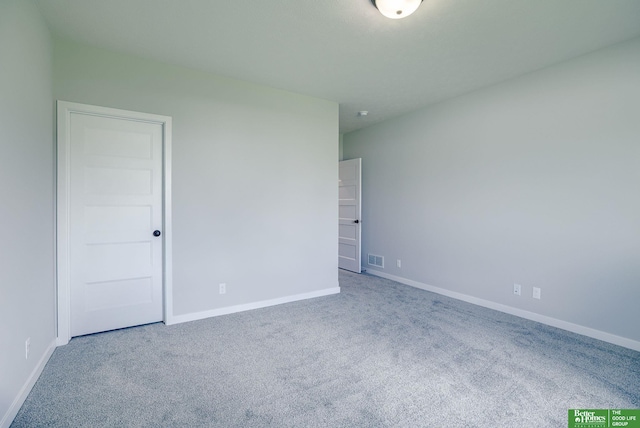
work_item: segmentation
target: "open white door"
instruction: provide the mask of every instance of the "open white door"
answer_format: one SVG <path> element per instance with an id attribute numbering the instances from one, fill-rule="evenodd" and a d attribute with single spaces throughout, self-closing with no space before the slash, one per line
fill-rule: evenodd
<path id="1" fill-rule="evenodd" d="M 339 261 L 339 268 L 359 273 L 361 272 L 361 158 L 349 160 L 339 162 L 339 249 L 338 253 Z"/>
<path id="2" fill-rule="evenodd" d="M 66 188 L 59 209 L 63 209 L 66 223 L 59 231 L 63 259 L 67 258 L 66 270 L 68 291 L 70 337 L 154 322 L 163 321 L 163 266 L 165 222 L 163 215 L 163 155 L 166 118 L 160 117 L 150 121 L 148 115 L 59 102 L 59 114 L 63 115 L 60 132 L 64 170 L 62 174 Z"/>

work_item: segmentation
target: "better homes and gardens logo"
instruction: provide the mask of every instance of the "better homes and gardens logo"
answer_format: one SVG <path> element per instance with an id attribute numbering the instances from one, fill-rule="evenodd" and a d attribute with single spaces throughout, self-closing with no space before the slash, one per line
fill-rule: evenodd
<path id="1" fill-rule="evenodd" d="M 640 409 L 569 409 L 568 414 L 568 428 L 606 428 L 615 427 L 640 428 Z"/>
<path id="2" fill-rule="evenodd" d="M 608 410 L 593 410 L 573 409 L 569 411 L 569 422 L 574 422 L 572 428 L 608 428 Z"/>

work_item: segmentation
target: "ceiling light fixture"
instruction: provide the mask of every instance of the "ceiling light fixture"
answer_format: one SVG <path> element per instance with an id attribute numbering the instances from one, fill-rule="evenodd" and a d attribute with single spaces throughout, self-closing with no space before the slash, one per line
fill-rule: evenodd
<path id="1" fill-rule="evenodd" d="M 422 0 L 371 0 L 374 6 L 379 10 L 381 14 L 388 18 L 395 19 L 405 18 L 415 12 L 422 2 Z"/>

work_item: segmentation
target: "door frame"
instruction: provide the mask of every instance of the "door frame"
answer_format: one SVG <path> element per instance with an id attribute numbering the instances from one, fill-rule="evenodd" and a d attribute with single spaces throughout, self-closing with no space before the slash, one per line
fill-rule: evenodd
<path id="1" fill-rule="evenodd" d="M 172 117 L 83 104 L 57 100 L 57 116 L 56 221 L 56 268 L 57 290 L 57 333 L 56 346 L 66 345 L 71 338 L 71 300 L 69 243 L 70 181 L 70 115 L 75 113 L 158 124 L 162 125 L 163 146 L 162 175 L 163 253 L 162 257 L 163 317 L 164 324 L 171 324 L 173 316 L 172 285 L 172 269 L 171 166 L 171 155 Z"/>

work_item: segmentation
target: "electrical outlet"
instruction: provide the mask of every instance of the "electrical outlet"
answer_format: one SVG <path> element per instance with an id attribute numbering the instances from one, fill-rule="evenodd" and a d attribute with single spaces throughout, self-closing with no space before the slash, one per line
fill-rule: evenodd
<path id="1" fill-rule="evenodd" d="M 520 296 L 521 294 L 521 285 L 519 284 L 514 283 L 513 287 L 513 291 L 514 295 Z"/>
<path id="2" fill-rule="evenodd" d="M 219 286 L 219 294 L 226 294 L 226 283 L 220 283 Z"/>
<path id="3" fill-rule="evenodd" d="M 399 259 L 397 259 L 397 267 L 400 268 L 401 268 L 401 260 Z"/>
<path id="4" fill-rule="evenodd" d="M 27 338 L 25 342 L 25 359 L 27 359 L 29 358 L 30 350 L 30 338 Z"/>
<path id="5" fill-rule="evenodd" d="M 533 291 L 532 296 L 534 299 L 541 299 L 541 289 L 538 287 L 533 287 Z"/>

